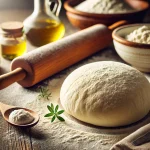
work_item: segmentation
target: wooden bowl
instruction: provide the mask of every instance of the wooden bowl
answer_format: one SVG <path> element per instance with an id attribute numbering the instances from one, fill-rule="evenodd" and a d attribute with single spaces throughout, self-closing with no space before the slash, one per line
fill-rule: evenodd
<path id="1" fill-rule="evenodd" d="M 133 24 L 131 25 L 126 25 L 118 28 L 114 30 L 112 34 L 113 38 L 114 45 L 117 52 L 120 57 L 126 62 L 130 64 L 134 67 L 143 72 L 150 72 L 150 44 L 144 44 L 132 42 L 125 39 L 125 36 L 130 34 L 130 33 L 144 25 L 148 26 L 150 29 L 150 24 Z"/>
<path id="2" fill-rule="evenodd" d="M 69 0 L 64 3 L 64 7 L 66 10 L 66 14 L 68 18 L 72 25 L 78 28 L 83 29 L 98 23 L 104 24 L 108 26 L 120 20 L 125 20 L 135 22 L 141 22 L 143 19 L 145 14 L 149 7 L 149 6 L 148 2 L 144 1 L 130 0 L 126 0 L 126 1 L 131 7 L 135 9 L 135 11 L 130 12 L 126 13 L 108 14 L 103 14 L 89 13 L 80 11 L 75 9 L 74 7 L 80 3 L 84 1 L 85 0 Z"/>

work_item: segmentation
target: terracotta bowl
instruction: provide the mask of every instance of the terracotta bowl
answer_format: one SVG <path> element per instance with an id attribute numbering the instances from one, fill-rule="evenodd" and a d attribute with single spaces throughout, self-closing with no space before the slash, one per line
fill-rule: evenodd
<path id="1" fill-rule="evenodd" d="M 134 24 L 130 25 L 126 25 L 118 28 L 114 30 L 112 34 L 113 38 L 114 45 L 117 52 L 120 57 L 126 62 L 130 64 L 134 67 L 143 72 L 150 72 L 150 44 L 144 44 L 132 42 L 125 39 L 125 36 L 137 29 L 144 25 L 148 26 L 150 29 L 150 24 Z"/>
<path id="2" fill-rule="evenodd" d="M 64 3 L 64 7 L 66 10 L 66 14 L 68 18 L 72 25 L 78 28 L 83 29 L 98 23 L 104 24 L 108 26 L 120 20 L 126 20 L 134 22 L 141 22 L 143 19 L 145 14 L 148 9 L 149 5 L 148 2 L 144 1 L 132 0 L 126 0 L 126 1 L 131 7 L 135 9 L 135 11 L 130 12 L 126 13 L 110 14 L 104 14 L 88 13 L 76 10 L 74 7 L 80 3 L 84 1 L 85 0 L 69 0 Z"/>

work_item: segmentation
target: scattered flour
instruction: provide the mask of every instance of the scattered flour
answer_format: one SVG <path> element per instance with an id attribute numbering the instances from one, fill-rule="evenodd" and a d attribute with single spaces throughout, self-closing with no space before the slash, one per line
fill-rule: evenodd
<path id="1" fill-rule="evenodd" d="M 123 13 L 131 11 L 133 11 L 133 8 L 132 8 L 125 2 L 121 0 L 86 0 L 84 1 L 75 7 L 75 9 L 86 12 L 95 13 L 109 14 L 116 13 Z"/>
<path id="2" fill-rule="evenodd" d="M 89 63 L 94 62 L 105 60 L 109 60 L 120 61 L 122 60 L 120 58 L 116 56 L 115 52 L 110 50 L 108 50 L 99 53 L 87 60 L 81 62 L 63 71 L 52 79 L 48 80 L 44 82 L 44 86 L 48 87 L 50 92 L 52 93 L 52 97 L 48 100 L 40 99 L 42 100 L 35 100 L 27 104 L 26 107 L 32 109 L 37 112 L 40 116 L 40 120 L 38 124 L 32 129 L 32 135 L 37 136 L 43 137 L 43 138 L 37 141 L 33 142 L 33 147 L 34 145 L 36 146 L 38 141 L 38 145 L 43 145 L 43 139 L 47 144 L 43 147 L 40 149 L 62 150 L 91 150 L 89 149 L 98 150 L 108 150 L 114 144 L 134 131 L 149 121 L 148 119 L 141 123 L 136 126 L 128 127 L 130 128 L 112 129 L 106 129 L 89 126 L 85 125 L 87 124 L 82 124 L 76 120 L 75 121 L 72 117 L 71 119 L 67 114 L 63 114 L 63 118 L 65 119 L 65 122 L 55 121 L 57 122 L 51 123 L 49 118 L 45 118 L 44 115 L 49 112 L 48 111 L 45 107 L 51 103 L 56 104 L 54 105 L 59 104 L 61 107 L 59 100 L 59 98 L 60 88 L 63 82 L 70 72 L 71 72 L 82 65 Z"/>
<path id="3" fill-rule="evenodd" d="M 138 43 L 150 44 L 150 28 L 147 26 L 143 26 L 135 30 L 128 35 L 126 37 L 127 40 Z"/>
<path id="4" fill-rule="evenodd" d="M 66 121 L 64 122 L 57 121 L 53 123 L 51 123 L 49 118 L 45 118 L 44 115 L 49 112 L 46 108 L 51 102 L 55 104 L 59 104 L 59 96 L 60 88 L 64 80 L 70 72 L 71 72 L 82 65 L 93 62 L 100 61 L 108 60 L 117 61 L 121 62 L 122 60 L 118 57 L 114 51 L 107 49 L 108 50 L 102 51 L 91 57 L 72 66 L 52 78 L 48 79 L 41 84 L 49 88 L 49 91 L 53 94 L 49 101 L 44 99 L 38 100 L 35 98 L 38 96 L 36 92 L 32 93 L 30 92 L 26 94 L 27 96 L 25 100 L 23 98 L 24 106 L 31 109 L 35 111 L 40 115 L 40 119 L 38 124 L 31 129 L 32 139 L 32 145 L 38 149 L 44 150 L 48 149 L 53 150 L 91 150 L 89 149 L 98 150 L 108 150 L 114 144 L 144 124 L 150 122 L 150 118 L 141 123 L 136 126 L 126 128 L 118 129 L 113 129 L 113 130 L 94 127 L 89 126 L 82 124 L 71 118 L 65 114 L 62 115 Z M 15 136 L 14 128 L 10 126 L 9 132 L 3 132 L 3 142 L 7 143 L 7 145 L 15 145 L 11 142 L 19 138 Z M 26 135 L 21 136 L 20 134 L 19 139 L 24 140 Z M 17 92 L 22 96 L 22 92 L 20 87 Z M 150 80 L 149 74 L 147 77 Z M 16 90 L 14 94 L 16 96 Z M 10 139 L 10 142 L 7 141 Z M 26 100 L 30 99 L 30 101 Z M 18 94 L 17 97 L 18 99 Z"/>

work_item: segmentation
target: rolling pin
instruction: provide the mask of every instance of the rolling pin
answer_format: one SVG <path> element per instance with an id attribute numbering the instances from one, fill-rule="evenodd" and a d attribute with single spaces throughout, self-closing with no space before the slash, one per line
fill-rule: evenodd
<path id="1" fill-rule="evenodd" d="M 148 124 L 140 128 L 131 134 L 120 141 L 113 146 L 110 150 L 150 150 L 150 124 Z"/>
<path id="2" fill-rule="evenodd" d="M 30 87 L 43 80 L 51 76 L 68 67 L 93 54 L 106 47 L 112 42 L 112 38 L 111 34 L 113 29 L 117 27 L 128 23 L 125 21 L 120 21 L 108 27 L 104 25 L 100 24 L 95 25 L 93 26 L 77 32 L 60 40 L 57 41 L 38 48 L 32 51 L 25 54 L 25 55 L 18 57 L 12 61 L 11 65 L 11 69 L 12 71 L 6 74 L 0 76 L 0 89 L 2 89 L 6 87 L 15 82 L 18 82 L 21 86 L 26 87 Z"/>

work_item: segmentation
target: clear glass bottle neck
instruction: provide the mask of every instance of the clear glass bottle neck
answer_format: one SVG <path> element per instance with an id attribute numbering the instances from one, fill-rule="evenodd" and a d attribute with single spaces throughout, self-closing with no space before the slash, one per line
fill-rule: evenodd
<path id="1" fill-rule="evenodd" d="M 52 18 L 50 19 L 55 20 L 59 21 L 59 19 L 53 11 L 52 13 L 52 10 L 50 8 L 50 1 L 53 1 L 54 3 L 54 0 L 34 0 L 34 10 L 32 14 L 35 18 L 36 17 L 43 18 L 41 17 L 45 18 L 49 17 L 49 19 Z"/>
<path id="2" fill-rule="evenodd" d="M 47 4 L 48 0 L 34 0 L 34 12 L 39 12 L 37 13 L 44 11 L 46 11 L 47 7 Z"/>

